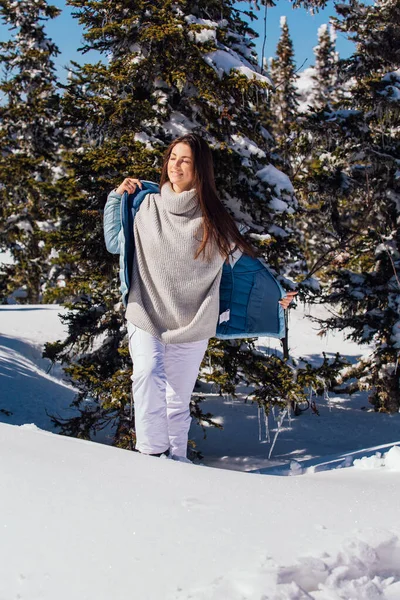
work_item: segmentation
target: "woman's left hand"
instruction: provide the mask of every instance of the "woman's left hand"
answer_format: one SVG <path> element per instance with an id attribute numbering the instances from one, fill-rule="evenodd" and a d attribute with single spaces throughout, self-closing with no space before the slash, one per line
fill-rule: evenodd
<path id="1" fill-rule="evenodd" d="M 286 296 L 282 298 L 279 302 L 280 305 L 286 310 L 291 303 L 298 292 L 296 291 L 289 291 L 291 292 L 287 292 Z"/>

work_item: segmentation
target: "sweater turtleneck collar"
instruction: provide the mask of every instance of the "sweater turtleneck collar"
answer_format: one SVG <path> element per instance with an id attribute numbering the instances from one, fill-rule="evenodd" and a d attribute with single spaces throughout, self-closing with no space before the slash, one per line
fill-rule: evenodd
<path id="1" fill-rule="evenodd" d="M 164 208 L 169 212 L 177 215 L 184 214 L 192 210 L 199 205 L 196 189 L 193 189 L 179 193 L 176 193 L 171 186 L 170 182 L 166 182 L 161 189 L 161 195 Z"/>

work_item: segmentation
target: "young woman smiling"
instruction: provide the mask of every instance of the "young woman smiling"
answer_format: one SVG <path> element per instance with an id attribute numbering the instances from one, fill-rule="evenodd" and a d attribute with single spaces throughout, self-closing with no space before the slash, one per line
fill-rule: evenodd
<path id="1" fill-rule="evenodd" d="M 133 222 L 134 251 L 128 267 L 131 271 L 130 284 L 126 290 L 127 300 L 126 314 L 130 352 L 134 366 L 132 384 L 135 408 L 136 449 L 143 453 L 158 456 L 165 454 L 182 459 L 186 458 L 188 435 L 190 424 L 190 400 L 201 362 L 208 345 L 209 338 L 215 336 L 219 313 L 219 289 L 224 261 L 228 261 L 234 249 L 255 258 L 258 254 L 240 233 L 235 222 L 218 197 L 215 184 L 211 150 L 205 141 L 197 134 L 188 134 L 175 140 L 166 151 L 161 174 L 160 193 L 147 193 L 136 210 Z M 125 192 L 131 197 L 145 186 L 140 179 L 128 177 L 109 196 L 105 210 L 105 222 L 109 220 L 108 214 Z M 292 292 L 279 302 L 286 309 L 293 296 Z M 106 240 L 109 235 L 105 224 Z"/>

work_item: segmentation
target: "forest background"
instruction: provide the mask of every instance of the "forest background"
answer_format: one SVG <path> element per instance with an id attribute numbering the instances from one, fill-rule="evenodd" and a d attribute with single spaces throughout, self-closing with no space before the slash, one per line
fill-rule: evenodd
<path id="1" fill-rule="evenodd" d="M 339 356 L 330 361 L 323 355 L 319 366 L 290 358 L 290 329 L 279 353 L 259 353 L 252 340 L 228 341 L 211 339 L 199 378 L 216 386 L 220 392 L 234 395 L 239 384 L 247 384 L 250 395 L 268 413 L 276 405 L 283 411 L 299 410 L 311 395 L 368 389 L 375 411 L 399 411 L 399 246 L 400 172 L 399 163 L 400 35 L 395 25 L 399 21 L 400 3 L 393 0 L 364 4 L 353 1 L 336 5 L 331 27 L 319 27 L 314 62 L 300 77 L 287 19 L 280 18 L 280 31 L 274 60 L 262 62 L 264 31 L 257 37 L 260 21 L 265 7 L 251 4 L 177 2 L 173 3 L 69 1 L 84 31 L 84 48 L 103 57 L 97 62 L 85 53 L 64 78 L 55 61 L 59 61 L 58 40 L 49 38 L 48 20 L 56 22 L 59 9 L 41 0 L 0 1 L 0 14 L 13 35 L 1 42 L 0 171 L 0 245 L 13 259 L 0 270 L 0 291 L 2 303 L 62 303 L 69 307 L 67 340 L 46 345 L 45 356 L 66 365 L 66 372 L 79 391 L 74 404 L 80 416 L 56 422 L 62 433 L 89 438 L 95 431 L 113 424 L 115 445 L 134 448 L 134 401 L 130 392 L 130 365 L 118 288 L 117 265 L 102 243 L 101 213 L 108 191 L 133 169 L 144 178 L 157 180 L 163 151 L 172 138 L 188 131 L 200 131 L 213 148 L 218 188 L 225 203 L 286 289 L 298 289 L 300 301 L 328 304 L 332 317 L 321 322 L 321 333 L 330 329 L 348 330 L 353 339 L 372 346 L 371 354 L 352 366 Z M 344 59 L 337 55 L 335 30 L 341 39 L 351 36 Z M 193 415 L 212 424 L 212 415 L 203 415 L 199 396 L 192 401 Z M 302 11 L 323 8 L 320 1 L 299 2 Z"/>

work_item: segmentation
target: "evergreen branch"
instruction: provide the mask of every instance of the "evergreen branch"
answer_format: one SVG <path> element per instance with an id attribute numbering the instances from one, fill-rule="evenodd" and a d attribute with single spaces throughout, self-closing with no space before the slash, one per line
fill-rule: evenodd
<path id="1" fill-rule="evenodd" d="M 391 255 L 386 245 L 386 243 L 381 233 L 379 231 L 378 233 L 379 235 L 385 248 L 385 250 L 390 260 L 393 271 L 399 290 L 400 290 L 400 282 L 395 265 L 395 264 Z"/>
<path id="2" fill-rule="evenodd" d="M 328 259 L 328 256 L 334 253 L 340 254 L 342 252 L 351 245 L 352 240 L 358 236 L 358 232 L 348 237 L 344 246 L 342 241 L 337 247 L 331 248 L 324 253 L 314 264 L 308 272 L 305 278 L 306 280 L 310 277 L 317 271 L 321 268 L 328 265 L 332 259 Z"/>

